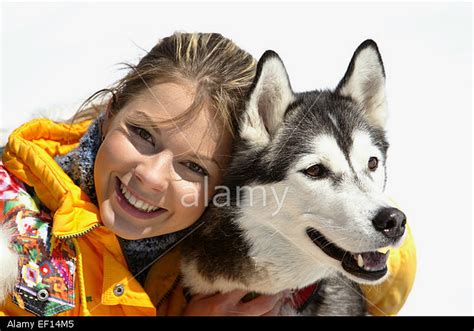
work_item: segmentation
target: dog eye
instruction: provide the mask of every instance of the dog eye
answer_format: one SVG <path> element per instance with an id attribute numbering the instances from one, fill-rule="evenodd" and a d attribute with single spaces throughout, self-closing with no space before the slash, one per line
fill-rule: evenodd
<path id="1" fill-rule="evenodd" d="M 377 169 L 378 165 L 378 159 L 375 157 L 370 157 L 369 161 L 368 162 L 368 167 L 371 171 L 375 171 Z"/>
<path id="2" fill-rule="evenodd" d="M 308 176 L 312 178 L 321 178 L 327 174 L 327 170 L 324 166 L 320 164 L 316 164 L 304 170 L 303 173 Z"/>

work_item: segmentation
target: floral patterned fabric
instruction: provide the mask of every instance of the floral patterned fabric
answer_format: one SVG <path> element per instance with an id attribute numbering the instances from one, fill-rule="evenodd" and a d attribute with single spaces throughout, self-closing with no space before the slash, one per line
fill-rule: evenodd
<path id="1" fill-rule="evenodd" d="M 12 300 L 23 309 L 40 316 L 50 316 L 74 308 L 74 280 L 76 261 L 76 253 L 71 239 L 59 239 L 51 237 L 51 224 L 52 220 L 49 210 L 41 204 L 34 194 L 30 194 L 25 185 L 8 172 L 0 160 L 0 223 L 13 234 L 10 239 L 11 247 L 19 256 L 19 275 Z"/>

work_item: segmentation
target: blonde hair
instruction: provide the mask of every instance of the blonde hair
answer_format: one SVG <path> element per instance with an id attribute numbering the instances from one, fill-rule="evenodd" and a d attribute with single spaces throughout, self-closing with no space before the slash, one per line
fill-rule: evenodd
<path id="1" fill-rule="evenodd" d="M 225 128 L 234 136 L 240 111 L 243 109 L 246 97 L 254 78 L 256 66 L 256 61 L 250 54 L 240 48 L 230 40 L 217 33 L 182 33 L 178 32 L 161 40 L 141 59 L 137 65 L 126 65 L 130 70 L 126 76 L 117 82 L 112 87 L 98 91 L 84 102 L 75 116 L 73 121 L 95 118 L 99 113 L 107 109 L 114 115 L 120 111 L 130 100 L 144 90 L 156 84 L 190 82 L 195 89 L 195 97 L 193 103 L 186 112 L 170 120 L 178 122 L 188 122 L 205 105 L 209 106 L 215 111 L 214 115 L 222 120 Z M 101 97 L 99 104 L 92 103 Z"/>

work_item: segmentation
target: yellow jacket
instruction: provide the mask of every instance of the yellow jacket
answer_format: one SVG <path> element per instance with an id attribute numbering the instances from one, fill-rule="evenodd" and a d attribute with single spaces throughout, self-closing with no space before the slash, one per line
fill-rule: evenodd
<path id="1" fill-rule="evenodd" d="M 44 276 L 43 283 L 47 280 L 49 288 L 56 290 L 56 297 L 45 307 L 45 290 L 40 296 L 37 285 L 30 280 L 24 283 L 24 291 L 15 291 L 13 296 L 0 306 L 0 315 L 30 315 L 32 310 L 37 314 L 67 316 L 90 315 L 181 315 L 186 303 L 179 281 L 179 267 L 180 253 L 179 246 L 163 257 L 151 267 L 143 288 L 130 274 L 116 236 L 101 224 L 98 209 L 72 180 L 66 174 L 54 160 L 54 156 L 66 154 L 76 147 L 92 121 L 88 121 L 73 125 L 60 124 L 44 119 L 38 119 L 25 124 L 13 132 L 3 153 L 3 163 L 7 170 L 22 182 L 34 188 L 38 198 L 54 215 L 52 222 L 46 224 L 50 233 L 50 252 L 68 252 L 69 273 L 66 277 L 72 283 L 64 285 L 61 280 L 49 278 L 43 273 L 48 271 L 47 266 L 34 266 L 39 268 L 39 274 Z M 363 287 L 371 313 L 377 315 L 391 315 L 397 313 L 405 301 L 413 284 L 416 266 L 416 260 L 413 240 L 409 231 L 405 244 L 399 249 L 391 252 L 389 267 L 391 275 L 387 281 L 380 285 Z M 29 269 L 24 266 L 22 277 L 38 276 L 33 272 L 27 274 Z"/>

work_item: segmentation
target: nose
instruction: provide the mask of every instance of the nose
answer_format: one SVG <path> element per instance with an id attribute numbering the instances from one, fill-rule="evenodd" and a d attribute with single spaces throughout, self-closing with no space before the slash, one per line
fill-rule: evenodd
<path id="1" fill-rule="evenodd" d="M 172 156 L 167 155 L 167 153 L 160 153 L 145 159 L 137 165 L 134 171 L 135 176 L 141 183 L 144 187 L 148 187 L 158 192 L 164 192 L 168 187 L 171 179 L 172 163 Z"/>
<path id="2" fill-rule="evenodd" d="M 396 208 L 391 207 L 389 208 L 384 208 L 380 209 L 375 217 L 372 222 L 376 230 L 382 232 L 382 234 L 388 238 L 396 239 L 400 237 L 404 234 L 406 222 L 406 217 L 404 213 Z"/>

